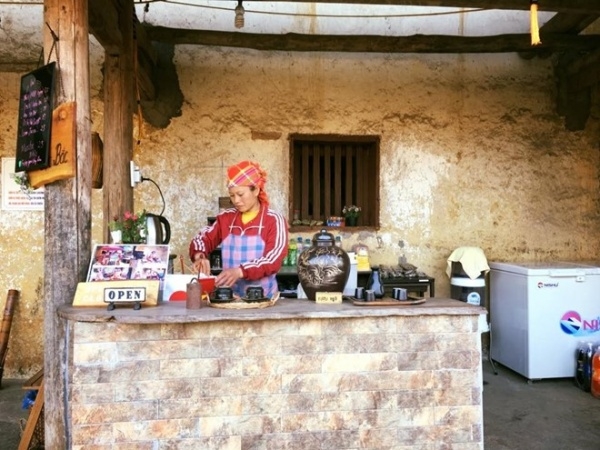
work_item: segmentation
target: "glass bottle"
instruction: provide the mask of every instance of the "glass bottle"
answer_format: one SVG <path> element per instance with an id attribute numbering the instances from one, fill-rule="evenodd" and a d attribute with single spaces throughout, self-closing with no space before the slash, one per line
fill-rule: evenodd
<path id="1" fill-rule="evenodd" d="M 297 242 L 295 239 L 291 238 L 289 242 L 288 253 L 288 261 L 290 266 L 296 266 L 297 260 Z"/>
<path id="2" fill-rule="evenodd" d="M 381 281 L 380 275 L 379 266 L 375 266 L 371 268 L 371 273 L 369 279 L 367 283 L 367 290 L 373 290 L 376 298 L 382 298 L 384 295 L 384 287 Z"/>
<path id="3" fill-rule="evenodd" d="M 300 236 L 298 236 L 297 239 L 297 257 L 298 259 L 300 255 L 304 249 L 304 245 L 303 238 Z"/>

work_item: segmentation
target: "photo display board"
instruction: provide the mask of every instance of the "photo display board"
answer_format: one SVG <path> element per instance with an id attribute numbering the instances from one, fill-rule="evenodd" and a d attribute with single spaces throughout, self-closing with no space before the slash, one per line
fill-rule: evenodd
<path id="1" fill-rule="evenodd" d="M 87 278 L 87 282 L 104 281 L 137 280 L 163 280 L 167 272 L 169 253 L 169 245 L 123 244 L 97 244 L 93 250 Z"/>
<path id="2" fill-rule="evenodd" d="M 21 79 L 18 124 L 15 172 L 29 171 L 46 168 L 49 164 L 50 139 L 51 135 L 55 72 L 56 63 L 52 62 L 25 75 Z"/>

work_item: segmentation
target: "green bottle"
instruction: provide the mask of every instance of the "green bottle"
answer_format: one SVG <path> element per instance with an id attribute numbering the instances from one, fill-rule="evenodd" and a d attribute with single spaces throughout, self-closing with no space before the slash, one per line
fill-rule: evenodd
<path id="1" fill-rule="evenodd" d="M 297 244 L 296 240 L 292 238 L 289 242 L 287 259 L 288 261 L 288 265 L 293 266 L 295 266 L 297 262 Z"/>

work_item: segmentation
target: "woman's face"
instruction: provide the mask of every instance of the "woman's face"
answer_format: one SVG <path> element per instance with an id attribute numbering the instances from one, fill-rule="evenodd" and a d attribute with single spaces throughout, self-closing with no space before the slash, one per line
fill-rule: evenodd
<path id="1" fill-rule="evenodd" d="M 238 186 L 236 187 L 229 188 L 229 196 L 233 204 L 238 211 L 243 213 L 260 209 L 259 208 L 259 203 L 258 199 L 259 189 L 254 187 L 244 186 Z"/>

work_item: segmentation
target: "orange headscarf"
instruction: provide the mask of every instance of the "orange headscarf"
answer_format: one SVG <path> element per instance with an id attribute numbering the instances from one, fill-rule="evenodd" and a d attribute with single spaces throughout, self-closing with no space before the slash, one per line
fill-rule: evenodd
<path id="1" fill-rule="evenodd" d="M 269 205 L 268 197 L 264 189 L 266 183 L 267 173 L 262 169 L 258 163 L 247 161 L 243 161 L 231 166 L 227 170 L 227 187 L 229 188 L 239 186 L 253 186 L 259 188 L 260 190 L 258 197 L 259 201 L 265 205 Z"/>

